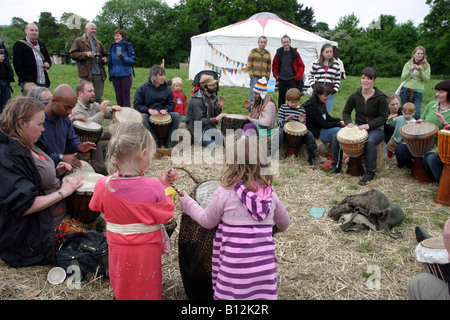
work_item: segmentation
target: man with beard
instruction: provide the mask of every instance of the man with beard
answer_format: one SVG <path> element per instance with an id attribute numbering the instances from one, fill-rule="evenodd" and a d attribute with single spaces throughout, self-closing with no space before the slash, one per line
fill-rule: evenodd
<path id="1" fill-rule="evenodd" d="M 72 112 L 71 121 L 79 120 L 84 121 L 90 121 L 102 125 L 105 119 L 112 119 L 112 112 L 121 110 L 121 106 L 115 105 L 108 108 L 109 101 L 105 100 L 101 103 L 95 102 L 95 92 L 93 84 L 88 81 L 83 80 L 77 85 L 76 89 L 78 100 Z M 106 173 L 104 162 L 102 147 L 100 146 L 91 152 L 91 163 L 95 171 L 102 174 Z M 110 139 L 111 135 L 108 131 L 103 131 L 98 144 L 103 144 Z"/>
<path id="2" fill-rule="evenodd" d="M 77 159 L 77 152 L 85 153 L 91 150 L 95 150 L 95 144 L 90 142 L 81 143 L 80 139 L 75 135 L 73 127 L 69 117 L 77 102 L 77 96 L 71 87 L 67 84 L 63 84 L 54 89 L 52 100 L 45 106 L 45 119 L 44 126 L 45 130 L 36 144 L 40 148 L 46 152 L 53 159 L 55 166 L 61 161 L 71 164 L 75 168 L 81 168 L 82 165 L 79 159 Z M 69 153 L 65 153 L 66 149 Z"/>
<path id="3" fill-rule="evenodd" d="M 225 100 L 223 97 L 217 98 L 217 81 L 211 76 L 203 76 L 200 80 L 200 88 L 192 95 L 187 108 L 186 121 L 186 125 L 194 140 L 194 143 L 201 144 L 209 148 L 214 149 L 219 146 L 223 146 L 223 137 L 220 130 L 218 130 L 216 126 L 221 119 L 228 114 L 221 113 Z"/>

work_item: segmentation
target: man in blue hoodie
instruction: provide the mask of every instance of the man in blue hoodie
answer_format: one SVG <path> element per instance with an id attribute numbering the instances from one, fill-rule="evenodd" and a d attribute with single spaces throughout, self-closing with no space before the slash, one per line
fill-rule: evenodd
<path id="1" fill-rule="evenodd" d="M 155 65 L 150 69 L 149 76 L 149 81 L 141 85 L 136 91 L 134 99 L 134 108 L 140 112 L 144 118 L 144 125 L 151 133 L 155 140 L 157 148 L 161 148 L 155 133 L 150 124 L 150 116 L 161 114 L 169 114 L 172 120 L 167 136 L 164 143 L 166 148 L 172 148 L 173 144 L 171 137 L 172 133 L 179 127 L 180 118 L 180 114 L 174 111 L 175 106 L 173 93 L 172 89 L 165 80 L 165 69 L 159 65 Z"/>
<path id="2" fill-rule="evenodd" d="M 80 139 L 76 136 L 69 116 L 77 102 L 77 96 L 72 88 L 68 84 L 63 84 L 54 89 L 53 96 L 51 102 L 45 108 L 45 119 L 44 126 L 45 130 L 42 135 L 37 144 L 43 150 L 52 158 L 56 165 L 61 161 L 71 164 L 75 168 L 81 168 L 81 162 L 77 157 L 77 152 L 84 153 L 95 149 L 95 144 L 91 142 L 85 142 L 81 143 Z"/>

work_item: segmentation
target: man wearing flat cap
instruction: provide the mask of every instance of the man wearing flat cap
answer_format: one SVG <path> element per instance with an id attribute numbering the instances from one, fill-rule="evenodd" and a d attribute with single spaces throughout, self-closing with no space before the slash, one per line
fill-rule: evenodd
<path id="1" fill-rule="evenodd" d="M 218 98 L 216 94 L 217 90 L 217 81 L 212 76 L 206 75 L 200 79 L 200 88 L 192 95 L 187 108 L 186 121 L 186 125 L 191 134 L 196 144 L 201 144 L 209 148 L 214 149 L 219 146 L 223 146 L 223 137 L 220 131 L 216 127 L 218 123 L 226 114 L 222 113 L 222 108 L 226 99 L 222 97 Z"/>

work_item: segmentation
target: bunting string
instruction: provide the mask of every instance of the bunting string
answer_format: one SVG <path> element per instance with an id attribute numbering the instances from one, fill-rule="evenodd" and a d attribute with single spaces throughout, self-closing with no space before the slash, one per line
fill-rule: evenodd
<path id="1" fill-rule="evenodd" d="M 221 71 L 225 74 L 228 72 L 232 74 L 241 73 L 247 73 L 247 63 L 241 62 L 234 59 L 233 59 L 214 47 L 213 43 L 212 45 L 206 38 L 206 41 L 208 45 L 214 53 L 220 57 L 225 59 L 228 63 L 228 64 L 232 64 L 233 67 L 222 67 L 214 64 L 208 61 L 205 61 L 205 65 L 210 66 L 208 67 L 217 72 Z"/>

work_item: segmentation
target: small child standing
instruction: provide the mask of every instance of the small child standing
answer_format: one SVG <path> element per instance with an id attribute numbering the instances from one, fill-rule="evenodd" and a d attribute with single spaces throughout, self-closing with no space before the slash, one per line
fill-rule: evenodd
<path id="1" fill-rule="evenodd" d="M 180 199 L 181 209 L 196 221 L 204 228 L 211 229 L 218 226 L 213 246 L 212 265 L 212 285 L 214 292 L 214 300 L 244 300 L 277 299 L 277 260 L 272 230 L 274 223 L 278 227 L 278 231 L 284 231 L 288 228 L 290 221 L 289 215 L 272 188 L 273 175 L 264 175 L 262 170 L 268 170 L 262 163 L 260 157 L 265 157 L 265 148 L 260 149 L 257 135 L 247 137 L 242 137 L 235 142 L 234 148 L 227 148 L 227 167 L 221 178 L 221 186 L 216 190 L 208 207 L 204 209 L 194 200 L 185 193 Z"/>
<path id="2" fill-rule="evenodd" d="M 299 102 L 302 96 L 299 90 L 295 88 L 292 88 L 287 91 L 286 96 L 286 100 L 289 102 L 280 106 L 277 119 L 277 123 L 279 127 L 279 149 L 284 144 L 285 140 L 285 134 L 284 127 L 287 122 L 292 121 L 297 121 L 302 123 L 306 125 L 306 112 L 304 108 L 300 106 Z M 311 165 L 316 165 L 317 149 L 315 138 L 311 131 L 307 130 L 307 132 L 303 139 L 302 138 L 301 144 L 306 144 L 308 152 L 308 163 Z"/>
<path id="3" fill-rule="evenodd" d="M 186 122 L 186 110 L 187 108 L 186 97 L 183 91 L 182 90 L 182 79 L 178 77 L 174 77 L 171 81 L 171 85 L 174 96 L 175 107 L 174 112 L 180 113 L 181 117 L 182 118 L 180 118 L 182 122 Z"/>
<path id="4" fill-rule="evenodd" d="M 401 127 L 407 124 L 416 122 L 415 118 L 413 117 L 415 113 L 415 105 L 410 102 L 404 104 L 402 111 L 403 115 L 398 117 L 396 114 L 390 114 L 386 123 L 387 124 L 395 128 L 391 138 L 386 146 L 387 154 L 387 158 L 392 158 L 396 148 L 403 142 L 403 138 L 400 134 Z"/>
<path id="5" fill-rule="evenodd" d="M 173 217 L 174 205 L 172 198 L 168 196 L 171 190 L 170 183 L 176 180 L 178 176 L 175 169 L 169 175 L 167 167 L 165 177 L 159 176 L 159 180 L 145 177 L 143 173 L 148 167 L 155 150 L 155 142 L 147 129 L 139 123 L 126 122 L 118 124 L 108 146 L 108 171 L 112 174 L 97 181 L 89 206 L 91 210 L 102 212 L 107 223 L 107 238 L 109 254 L 109 275 L 115 298 L 119 300 L 142 300 L 147 299 L 162 300 L 162 277 L 161 254 L 170 248 L 170 241 L 163 225 Z"/>

